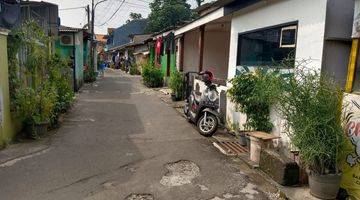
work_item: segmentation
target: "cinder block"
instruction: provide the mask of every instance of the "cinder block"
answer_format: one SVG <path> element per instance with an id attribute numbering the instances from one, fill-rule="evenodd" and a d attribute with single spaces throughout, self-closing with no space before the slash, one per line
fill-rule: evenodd
<path id="1" fill-rule="evenodd" d="M 268 149 L 262 149 L 260 157 L 260 162 L 259 166 L 261 170 L 268 174 L 273 180 L 280 184 L 284 186 L 289 186 L 293 185 L 298 184 L 299 180 L 299 167 L 296 162 L 292 161 L 291 159 L 281 155 L 274 150 Z"/>

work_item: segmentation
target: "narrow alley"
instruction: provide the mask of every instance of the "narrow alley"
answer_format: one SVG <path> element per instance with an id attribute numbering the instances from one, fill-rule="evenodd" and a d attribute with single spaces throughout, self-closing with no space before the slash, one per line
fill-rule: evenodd
<path id="1" fill-rule="evenodd" d="M 214 149 L 209 140 L 199 135 L 195 128 L 184 119 L 173 109 L 160 100 L 154 91 L 146 88 L 142 85 L 138 76 L 128 76 L 119 71 L 113 70 L 108 70 L 104 77 L 92 85 L 86 85 L 79 95 L 75 104 L 62 125 L 52 137 L 48 148 L 34 155 L 0 164 L 0 192 L 2 200 L 21 199 L 31 200 L 46 199 L 78 199 L 168 199 L 267 199 L 267 195 L 259 190 L 255 184 L 250 183 L 249 179 L 245 173 L 237 169 L 237 165 Z"/>

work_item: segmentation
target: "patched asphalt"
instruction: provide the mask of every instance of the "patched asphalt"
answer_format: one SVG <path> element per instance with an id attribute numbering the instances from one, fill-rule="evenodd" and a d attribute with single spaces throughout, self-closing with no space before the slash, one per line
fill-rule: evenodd
<path id="1" fill-rule="evenodd" d="M 30 200 L 47 199 L 52 200 L 63 199 L 70 200 L 87 199 L 91 200 L 104 199 L 145 199 L 178 200 L 219 199 L 264 199 L 268 198 L 248 176 L 240 170 L 234 162 L 217 151 L 212 145 L 208 138 L 200 136 L 193 125 L 189 124 L 179 113 L 160 100 L 157 93 L 141 85 L 141 78 L 129 76 L 117 71 L 109 70 L 103 78 L 99 79 L 96 83 L 84 86 L 72 110 L 66 117 L 61 127 L 52 138 L 50 146 L 43 152 L 0 167 L 0 199 L 5 200 L 22 199 Z"/>

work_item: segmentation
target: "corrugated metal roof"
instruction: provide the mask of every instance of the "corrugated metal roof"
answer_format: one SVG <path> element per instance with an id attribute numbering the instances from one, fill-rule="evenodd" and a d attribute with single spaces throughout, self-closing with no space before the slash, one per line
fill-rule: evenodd
<path id="1" fill-rule="evenodd" d="M 21 5 L 45 5 L 54 6 L 58 6 L 58 5 L 53 3 L 42 1 L 38 2 L 40 1 L 21 1 Z"/>
<path id="2" fill-rule="evenodd" d="M 78 32 L 83 30 L 85 30 L 81 28 L 69 27 L 61 25 L 59 28 L 59 32 Z"/>

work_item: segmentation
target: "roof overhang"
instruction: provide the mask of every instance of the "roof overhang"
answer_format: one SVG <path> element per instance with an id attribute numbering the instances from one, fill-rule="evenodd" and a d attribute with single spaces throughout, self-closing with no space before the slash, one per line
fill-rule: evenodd
<path id="1" fill-rule="evenodd" d="M 170 30 L 168 30 L 160 33 L 154 34 L 152 38 L 155 40 L 161 37 L 165 37 L 166 36 L 172 32 L 174 32 L 174 30 L 172 29 Z"/>
<path id="2" fill-rule="evenodd" d="M 180 28 L 175 31 L 175 36 L 180 35 L 194 29 L 206 24 L 212 21 L 216 20 L 225 16 L 225 9 L 226 8 L 222 7 L 218 9 L 196 20 Z"/>
<path id="3" fill-rule="evenodd" d="M 215 6 L 220 6 L 219 8 L 183 26 L 175 30 L 175 36 L 179 36 L 182 34 L 214 21 L 229 15 L 237 11 L 264 0 L 219 0 L 212 5 Z"/>

